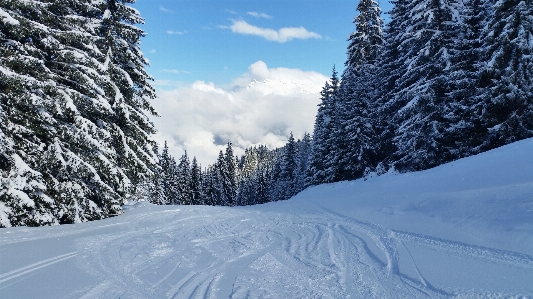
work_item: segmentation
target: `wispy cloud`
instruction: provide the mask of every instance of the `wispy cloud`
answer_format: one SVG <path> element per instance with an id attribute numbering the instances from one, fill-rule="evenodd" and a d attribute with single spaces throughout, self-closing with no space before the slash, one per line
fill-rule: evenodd
<path id="1" fill-rule="evenodd" d="M 260 13 L 253 11 L 251 12 L 247 12 L 248 15 L 258 18 L 272 19 L 273 17 L 265 13 Z"/>
<path id="2" fill-rule="evenodd" d="M 186 31 L 180 31 L 168 30 L 167 33 L 171 35 L 182 35 L 188 32 Z"/>
<path id="3" fill-rule="evenodd" d="M 162 71 L 167 73 L 180 74 L 191 74 L 190 72 L 185 70 L 169 69 L 163 69 Z"/>
<path id="4" fill-rule="evenodd" d="M 278 30 L 267 28 L 263 28 L 252 25 L 247 23 L 246 21 L 240 20 L 237 21 L 233 20 L 233 25 L 229 26 L 218 26 L 219 28 L 224 29 L 229 29 L 235 33 L 247 35 L 252 35 L 262 37 L 267 40 L 282 43 L 296 39 L 308 39 L 312 38 L 316 39 L 320 39 L 323 37 L 319 34 L 314 32 L 309 31 L 303 27 L 285 27 Z"/>
<path id="5" fill-rule="evenodd" d="M 164 79 L 162 80 L 156 80 L 151 83 L 154 86 L 163 87 L 167 87 L 176 88 L 183 87 L 185 84 L 181 81 L 176 81 Z"/>
<path id="6" fill-rule="evenodd" d="M 172 13 L 175 12 L 171 10 L 164 7 L 160 5 L 159 8 L 160 11 L 167 13 Z"/>
<path id="7" fill-rule="evenodd" d="M 156 53 L 156 50 L 155 49 L 152 49 L 148 52 L 152 54 Z"/>
<path id="8" fill-rule="evenodd" d="M 229 9 L 226 9 L 226 12 L 234 15 L 237 15 L 237 12 L 233 10 Z"/>

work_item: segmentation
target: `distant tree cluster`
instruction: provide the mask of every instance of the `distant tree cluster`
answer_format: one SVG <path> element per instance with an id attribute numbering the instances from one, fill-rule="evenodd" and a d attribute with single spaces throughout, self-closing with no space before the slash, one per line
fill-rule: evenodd
<path id="1" fill-rule="evenodd" d="M 217 161 L 203 170 L 194 157 L 191 163 L 186 152 L 179 160 L 178 164 L 168 152 L 168 147 L 166 143 L 159 157 L 158 170 L 154 170 L 155 176 L 144 184 L 139 196 L 147 199 L 154 204 L 167 205 L 207 205 L 238 206 L 258 204 L 287 199 L 302 191 L 306 186 L 306 179 L 311 141 L 310 135 L 306 133 L 302 140 L 295 141 L 291 134 L 289 141 L 285 147 L 273 150 L 269 150 L 266 146 L 253 147 L 246 149 L 245 154 L 240 157 L 233 154 L 232 143 L 228 143 L 225 152 L 220 151 Z M 158 152 L 157 147 L 153 151 Z"/>
<path id="2" fill-rule="evenodd" d="M 135 0 L 0 0 L 0 227 L 21 225 L 32 226 L 79 222 L 98 219 L 121 213 L 121 206 L 127 198 L 136 193 L 137 185 L 150 177 L 156 160 L 150 135 L 156 131 L 145 113 L 156 114 L 148 101 L 155 97 L 155 91 L 148 82 L 152 79 L 143 68 L 147 63 L 140 50 L 138 41 L 145 33 L 134 25 L 144 22 L 136 10 L 125 5 Z"/>

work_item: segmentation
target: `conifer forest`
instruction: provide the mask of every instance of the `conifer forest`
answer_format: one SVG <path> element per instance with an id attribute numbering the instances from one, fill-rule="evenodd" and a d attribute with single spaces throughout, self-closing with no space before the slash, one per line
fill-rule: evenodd
<path id="1" fill-rule="evenodd" d="M 167 144 L 159 147 L 151 136 L 157 131 L 149 118 L 158 116 L 150 101 L 157 97 L 147 70 L 148 62 L 141 52 L 140 42 L 146 33 L 137 26 L 144 22 L 139 12 L 127 5 L 136 0 L 0 0 L 0 227 L 53 225 L 91 221 L 121 214 L 125 201 L 145 200 L 158 205 L 211 205 L 234 206 L 261 204 L 288 199 L 310 186 L 377 176 L 389 172 L 408 172 L 424 170 L 465 157 L 474 155 L 533 136 L 533 0 L 390 0 L 394 5 L 386 25 L 377 0 L 355 1 L 354 31 L 348 38 L 347 58 L 344 66 L 333 66 L 331 77 L 322 88 L 313 131 L 296 141 L 291 133 L 284 147 L 273 149 L 262 146 L 249 147 L 242 156 L 235 155 L 230 142 L 211 165 L 200 165 L 192 153 L 185 152 L 179 159 L 169 154 Z"/>

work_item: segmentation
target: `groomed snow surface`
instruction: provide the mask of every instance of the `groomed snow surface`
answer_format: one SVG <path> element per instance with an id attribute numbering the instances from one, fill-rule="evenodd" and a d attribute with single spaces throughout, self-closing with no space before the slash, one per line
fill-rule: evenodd
<path id="1" fill-rule="evenodd" d="M 426 171 L 396 175 L 389 174 L 369 179 L 312 187 L 288 201 L 245 207 L 161 206 L 139 203 L 127 207 L 125 214 L 114 218 L 82 224 L 35 228 L 18 227 L 0 230 L 0 298 L 331 298 L 533 298 L 533 139 L 528 139 L 476 156 L 467 158 Z"/>

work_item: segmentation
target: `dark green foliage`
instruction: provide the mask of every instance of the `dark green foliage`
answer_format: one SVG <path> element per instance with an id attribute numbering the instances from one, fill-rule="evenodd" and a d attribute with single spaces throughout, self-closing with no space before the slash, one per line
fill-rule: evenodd
<path id="1" fill-rule="evenodd" d="M 334 66 L 330 81 L 327 81 L 321 92 L 321 102 L 319 105 L 314 127 L 312 148 L 311 149 L 311 156 L 309 164 L 307 186 L 333 182 L 334 178 L 336 164 L 334 162 L 334 154 L 336 145 L 334 131 L 338 123 L 338 106 L 336 102 L 337 98 L 337 91 L 339 87 L 339 80 Z"/>
<path id="2" fill-rule="evenodd" d="M 476 96 L 482 104 L 481 121 L 481 126 L 487 130 L 478 150 L 483 151 L 519 140 L 533 136 L 533 18 L 533 3 L 529 1 L 506 0 L 504 1 L 489 1 L 488 5 L 493 6 L 493 11 L 481 37 L 482 45 L 481 76 L 479 80 L 480 89 Z"/>

